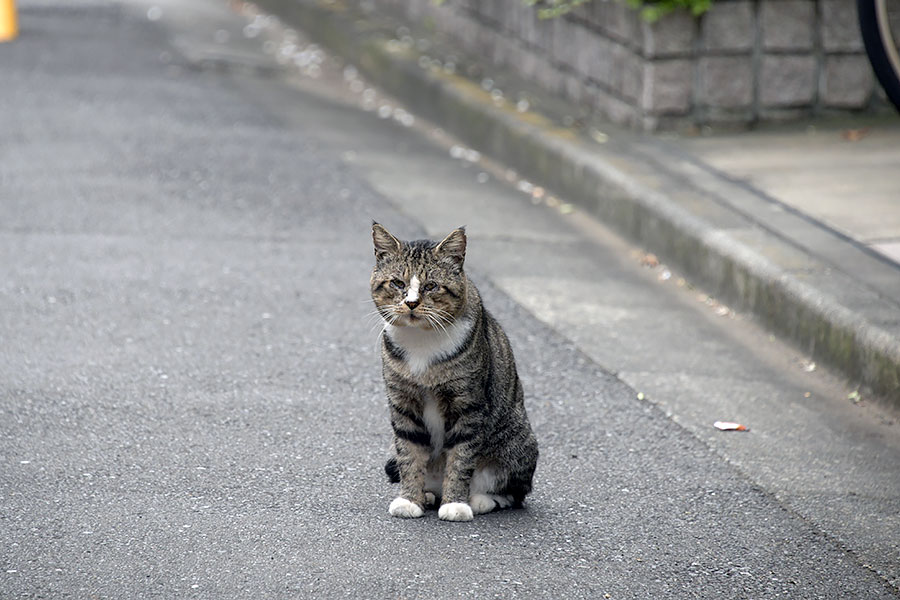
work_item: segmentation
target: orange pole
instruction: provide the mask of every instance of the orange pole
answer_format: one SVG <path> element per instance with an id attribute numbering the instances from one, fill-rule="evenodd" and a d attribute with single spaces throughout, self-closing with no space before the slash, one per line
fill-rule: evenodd
<path id="1" fill-rule="evenodd" d="M 15 0 L 0 0 L 0 42 L 10 41 L 17 36 L 18 32 L 17 20 L 16 15 Z"/>

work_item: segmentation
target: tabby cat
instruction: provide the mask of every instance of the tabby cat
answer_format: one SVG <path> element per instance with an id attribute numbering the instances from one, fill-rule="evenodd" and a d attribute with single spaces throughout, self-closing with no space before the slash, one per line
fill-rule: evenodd
<path id="1" fill-rule="evenodd" d="M 372 224 L 376 262 L 371 279 L 371 295 L 384 324 L 382 340 L 383 371 L 393 431 L 392 456 L 384 467 L 392 483 L 400 483 L 400 495 L 388 506 L 391 516 L 407 518 L 423 517 L 425 506 L 439 506 L 438 518 L 451 521 L 469 521 L 476 515 L 500 508 L 519 507 L 530 490 L 538 456 L 537 443 L 526 414 L 523 393 L 509 341 L 497 321 L 484 309 L 479 293 L 463 270 L 467 240 L 463 227 L 455 230 L 439 243 L 427 240 L 405 242 L 397 239 L 378 223 Z"/>

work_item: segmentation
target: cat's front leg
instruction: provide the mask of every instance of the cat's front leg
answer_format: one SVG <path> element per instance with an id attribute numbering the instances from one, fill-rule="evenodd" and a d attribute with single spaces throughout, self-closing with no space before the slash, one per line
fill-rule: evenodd
<path id="1" fill-rule="evenodd" d="M 392 501 L 389 507 L 389 512 L 393 517 L 408 518 L 416 518 L 424 516 L 424 507 L 426 503 L 425 490 L 425 473 L 429 454 L 428 449 L 418 444 L 400 437 L 396 437 L 394 442 L 397 453 L 397 460 L 400 477 L 401 494 Z"/>
<path id="2" fill-rule="evenodd" d="M 475 467 L 476 458 L 475 453 L 475 444 L 470 442 L 456 444 L 448 453 L 443 489 L 442 504 L 438 512 L 439 519 L 453 521 L 469 521 L 473 519 L 473 510 L 468 502 L 469 496 L 470 483 Z"/>

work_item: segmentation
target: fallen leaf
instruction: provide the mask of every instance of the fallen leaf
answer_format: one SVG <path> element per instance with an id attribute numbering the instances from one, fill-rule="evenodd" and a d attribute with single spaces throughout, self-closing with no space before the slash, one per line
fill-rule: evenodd
<path id="1" fill-rule="evenodd" d="M 860 129 L 848 129 L 843 131 L 841 135 L 843 139 L 851 142 L 855 142 L 859 141 L 865 137 L 870 132 L 870 128 L 862 128 Z"/>
<path id="2" fill-rule="evenodd" d="M 659 265 L 659 260 L 656 254 L 648 253 L 643 255 L 640 262 L 641 266 L 655 267 Z"/>
<path id="3" fill-rule="evenodd" d="M 592 139 L 599 144 L 603 144 L 607 142 L 609 138 L 607 134 L 599 130 L 592 128 L 589 132 Z"/>
<path id="4" fill-rule="evenodd" d="M 750 431 L 747 427 L 741 424 L 732 422 L 727 422 L 717 421 L 712 425 L 716 428 L 723 431 Z"/>

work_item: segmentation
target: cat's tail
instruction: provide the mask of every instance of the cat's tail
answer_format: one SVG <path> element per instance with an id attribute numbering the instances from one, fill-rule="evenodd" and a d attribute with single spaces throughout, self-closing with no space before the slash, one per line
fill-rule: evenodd
<path id="1" fill-rule="evenodd" d="M 400 483 L 400 477 L 399 466 L 396 457 L 391 457 L 385 465 L 384 470 L 388 477 L 390 483 Z"/>

